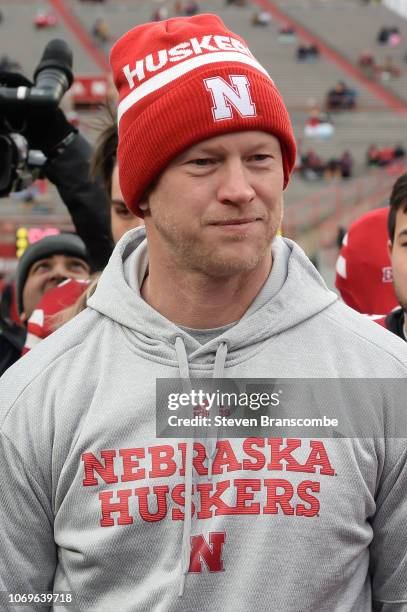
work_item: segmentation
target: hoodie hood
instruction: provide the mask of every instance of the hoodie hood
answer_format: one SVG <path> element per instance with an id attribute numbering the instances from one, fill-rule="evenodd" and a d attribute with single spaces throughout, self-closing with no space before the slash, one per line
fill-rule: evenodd
<path id="1" fill-rule="evenodd" d="M 261 305 L 254 310 L 251 306 L 239 322 L 220 336 L 203 345 L 185 331 L 164 317 L 147 304 L 141 296 L 140 289 L 148 267 L 148 252 L 145 228 L 138 228 L 125 234 L 116 247 L 106 268 L 98 282 L 97 289 L 88 302 L 88 306 L 131 331 L 143 351 L 148 350 L 150 359 L 169 360 L 174 362 L 174 344 L 177 337 L 182 338 L 189 358 L 199 363 L 213 363 L 214 359 L 213 355 L 220 343 L 225 342 L 228 348 L 227 362 L 238 359 L 249 357 L 254 345 L 295 326 L 319 313 L 338 299 L 336 295 L 328 289 L 322 278 L 299 246 L 288 239 L 279 237 L 275 239 L 272 246 L 274 263 L 269 277 L 255 301 Z M 287 257 L 287 274 L 280 280 L 281 286 L 278 292 L 270 299 L 261 300 L 261 294 L 267 294 L 270 285 L 274 280 L 275 268 L 280 257 Z M 124 270 L 125 262 L 134 252 L 135 273 L 137 280 L 138 290 L 130 287 L 126 279 Z"/>

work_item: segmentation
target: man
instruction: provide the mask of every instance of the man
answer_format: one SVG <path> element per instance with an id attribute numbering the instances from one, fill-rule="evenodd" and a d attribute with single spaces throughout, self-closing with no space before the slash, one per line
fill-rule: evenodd
<path id="1" fill-rule="evenodd" d="M 19 261 L 16 278 L 18 307 L 21 321 L 26 323 L 45 293 L 65 280 L 70 279 L 88 279 L 90 272 L 88 257 L 85 246 L 78 236 L 71 234 L 60 234 L 53 236 L 48 236 L 32 244 L 27 248 Z"/>
<path id="2" fill-rule="evenodd" d="M 368 212 L 353 223 L 345 237 L 336 266 L 336 285 L 345 303 L 362 313 L 371 314 L 376 322 L 397 335 L 403 340 L 407 339 L 406 329 L 407 281 L 406 239 L 407 225 L 406 205 L 407 201 L 407 175 L 403 174 L 395 183 L 390 198 L 390 209 L 382 208 Z M 378 313 L 388 312 L 384 317 Z M 373 243 L 375 248 L 370 248 Z"/>
<path id="3" fill-rule="evenodd" d="M 227 30 L 217 15 L 203 15 L 138 26 L 117 42 L 110 57 L 120 98 L 118 156 L 122 193 L 130 210 L 144 217 L 145 227 L 129 231 L 118 244 L 85 311 L 46 340 L 3 378 L 1 388 L 1 488 L 0 591 L 17 592 L 71 591 L 78 610 L 283 610 L 366 610 L 400 611 L 407 605 L 405 510 L 407 475 L 405 441 L 384 438 L 382 423 L 394 422 L 394 400 L 380 396 L 378 419 L 363 393 L 346 405 L 346 419 L 368 410 L 369 437 L 333 439 L 281 438 L 274 428 L 264 437 L 159 440 L 154 414 L 162 399 L 156 395 L 157 379 L 180 378 L 188 390 L 188 378 L 318 378 L 359 377 L 387 377 L 403 381 L 407 373 L 407 355 L 404 344 L 342 304 L 329 290 L 298 246 L 276 236 L 282 217 L 282 193 L 295 163 L 295 143 L 287 111 L 276 86 L 240 37 Z"/>
<path id="4" fill-rule="evenodd" d="M 96 144 L 92 160 L 91 172 L 95 182 L 101 178 L 106 191 L 110 199 L 111 232 L 115 245 L 125 232 L 133 228 L 143 225 L 143 220 L 131 212 L 127 207 L 123 199 L 120 187 L 118 167 L 116 158 L 117 154 L 118 139 L 117 126 L 116 122 L 113 118 L 101 133 Z"/>
<path id="5" fill-rule="evenodd" d="M 404 340 L 407 340 L 407 173 L 398 178 L 394 185 L 390 199 L 390 208 L 388 218 L 388 226 L 389 242 L 388 247 L 391 264 L 394 289 L 400 308 L 396 308 L 385 317 L 378 322 Z"/>
<path id="6" fill-rule="evenodd" d="M 16 274 L 16 292 L 18 313 L 23 327 L 13 326 L 3 316 L 0 323 L 2 331 L 0 368 L 1 374 L 21 356 L 24 345 L 31 349 L 35 341 L 31 328 L 32 324 L 38 325 L 38 316 L 34 322 L 30 319 L 46 293 L 67 279 L 81 281 L 89 278 L 90 272 L 88 255 L 84 244 L 78 236 L 71 234 L 61 234 L 53 236 L 49 236 L 29 245 L 19 261 Z M 72 302 L 68 303 L 60 303 L 52 311 L 56 312 Z M 71 293 L 69 299 L 75 295 Z"/>

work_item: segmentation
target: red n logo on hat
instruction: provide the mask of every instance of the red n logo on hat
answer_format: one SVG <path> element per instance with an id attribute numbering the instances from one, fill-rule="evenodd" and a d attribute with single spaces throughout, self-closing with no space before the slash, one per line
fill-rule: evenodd
<path id="1" fill-rule="evenodd" d="M 203 80 L 207 91 L 211 93 L 213 102 L 212 113 L 215 121 L 219 121 L 233 118 L 233 109 L 239 113 L 241 117 L 252 117 L 256 116 L 256 107 L 251 98 L 250 91 L 250 82 L 246 75 L 230 75 L 230 84 L 225 81 L 222 77 L 212 77 Z"/>

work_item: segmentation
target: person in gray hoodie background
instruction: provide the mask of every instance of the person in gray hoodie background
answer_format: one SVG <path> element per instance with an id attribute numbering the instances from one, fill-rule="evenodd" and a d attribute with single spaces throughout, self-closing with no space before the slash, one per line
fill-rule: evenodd
<path id="1" fill-rule="evenodd" d="M 288 112 L 274 82 L 240 38 L 215 15 L 201 15 L 136 26 L 115 44 L 110 59 L 120 98 L 118 160 L 122 193 L 129 209 L 143 218 L 146 227 L 131 230 L 119 241 L 86 309 L 7 371 L 0 384 L 0 590 L 12 609 L 22 600 L 16 595 L 53 592 L 60 609 L 107 611 L 231 611 L 280 610 L 284 612 L 327 610 L 401 612 L 407 610 L 407 451 L 402 410 L 406 395 L 380 390 L 369 397 L 361 379 L 392 379 L 395 387 L 406 383 L 407 351 L 404 342 L 338 301 L 297 244 L 278 235 L 283 213 L 283 194 L 295 162 L 295 143 Z M 342 415 L 365 423 L 365 436 L 343 435 L 341 422 L 335 437 L 281 436 L 276 426 L 266 436 L 161 438 L 156 429 L 157 381 L 178 378 L 187 386 L 196 378 L 213 379 L 357 379 L 357 401 L 344 401 Z"/>

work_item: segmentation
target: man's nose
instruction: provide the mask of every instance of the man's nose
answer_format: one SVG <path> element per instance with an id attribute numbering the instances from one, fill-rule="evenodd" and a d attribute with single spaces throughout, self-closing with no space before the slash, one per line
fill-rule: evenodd
<path id="1" fill-rule="evenodd" d="M 50 272 L 49 277 L 52 279 L 58 279 L 63 280 L 67 279 L 71 276 L 65 266 L 61 264 L 58 264 L 54 266 Z"/>
<path id="2" fill-rule="evenodd" d="M 225 204 L 248 204 L 255 198 L 255 191 L 250 181 L 249 171 L 245 167 L 241 160 L 225 164 L 221 171 L 220 177 L 220 181 L 218 189 L 218 197 L 219 201 Z"/>

